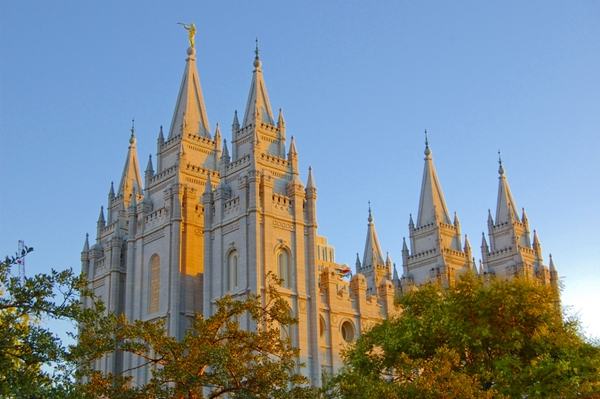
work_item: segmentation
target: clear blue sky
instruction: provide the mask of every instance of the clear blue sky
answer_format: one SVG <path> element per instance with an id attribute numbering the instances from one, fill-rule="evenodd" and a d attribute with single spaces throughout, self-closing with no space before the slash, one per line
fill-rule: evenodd
<path id="1" fill-rule="evenodd" d="M 319 233 L 335 246 L 337 262 L 353 265 L 357 251 L 362 255 L 367 225 L 367 201 L 371 203 L 381 246 L 401 268 L 401 242 L 408 233 L 409 213 L 416 214 L 423 166 L 424 129 L 428 130 L 435 164 L 450 212 L 457 211 L 463 232 L 468 234 L 477 259 L 489 208 L 495 210 L 498 179 L 497 150 L 501 150 L 507 177 L 517 206 L 527 209 L 531 227 L 539 233 L 546 263 L 551 252 L 564 284 L 563 303 L 579 312 L 590 335 L 600 336 L 600 246 L 598 242 L 600 185 L 598 159 L 600 147 L 600 1 L 482 1 L 440 2 L 370 1 L 221 1 L 162 2 L 122 1 L 1 2 L 0 9 L 0 114 L 1 161 L 0 246 L 3 255 L 15 252 L 19 238 L 36 249 L 27 259 L 28 273 L 72 267 L 78 270 L 86 231 L 93 241 L 99 208 L 106 203 L 111 180 L 119 180 L 127 150 L 131 118 L 135 118 L 138 153 L 144 170 L 148 154 L 155 153 L 159 125 L 169 126 L 186 58 L 187 33 L 177 22 L 196 23 L 197 64 L 212 132 L 217 122 L 228 140 L 234 109 L 244 112 L 251 76 L 255 36 L 259 36 L 264 75 L 273 109 L 283 108 L 289 134 L 295 136 L 304 182 L 308 165 L 312 165 L 318 192 Z"/>

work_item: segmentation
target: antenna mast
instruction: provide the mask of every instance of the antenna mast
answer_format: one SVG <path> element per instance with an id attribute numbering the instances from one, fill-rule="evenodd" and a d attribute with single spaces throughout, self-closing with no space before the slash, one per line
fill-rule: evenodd
<path id="1" fill-rule="evenodd" d="M 23 240 L 19 240 L 18 243 L 18 251 L 19 259 L 17 260 L 18 268 L 18 277 L 22 282 L 25 278 L 25 257 L 27 253 L 26 247 Z"/>

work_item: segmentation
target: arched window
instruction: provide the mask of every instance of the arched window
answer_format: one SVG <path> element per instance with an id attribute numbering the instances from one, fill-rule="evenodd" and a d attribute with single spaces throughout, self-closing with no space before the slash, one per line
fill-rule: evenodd
<path id="1" fill-rule="evenodd" d="M 152 314 L 158 312 L 160 308 L 160 257 L 155 253 L 150 260 L 149 300 L 149 314 Z"/>
<path id="2" fill-rule="evenodd" d="M 278 277 L 283 280 L 282 287 L 288 288 L 292 288 L 292 278 L 291 263 L 289 254 L 286 250 L 282 249 L 277 252 Z"/>
<path id="3" fill-rule="evenodd" d="M 227 290 L 230 291 L 238 287 L 238 256 L 237 251 L 233 251 L 228 255 L 227 262 L 226 285 Z"/>
<path id="4" fill-rule="evenodd" d="M 326 323 L 323 317 L 321 316 L 319 316 L 319 337 L 324 337 L 326 329 Z"/>

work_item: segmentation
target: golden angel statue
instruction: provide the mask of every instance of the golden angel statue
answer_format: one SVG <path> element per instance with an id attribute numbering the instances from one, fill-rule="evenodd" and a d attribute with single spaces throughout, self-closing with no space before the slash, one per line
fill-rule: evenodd
<path id="1" fill-rule="evenodd" d="M 188 26 L 187 24 L 183 23 L 177 23 L 183 25 L 183 26 L 187 31 L 188 29 L 188 34 L 190 45 L 193 48 L 195 48 L 195 43 L 194 38 L 196 31 L 196 29 L 194 23 L 192 23 Z"/>

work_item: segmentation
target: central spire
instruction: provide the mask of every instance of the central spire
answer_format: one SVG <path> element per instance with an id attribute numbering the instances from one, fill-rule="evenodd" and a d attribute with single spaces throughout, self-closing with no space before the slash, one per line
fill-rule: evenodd
<path id="1" fill-rule="evenodd" d="M 518 211 L 513 198 L 505 175 L 505 171 L 503 167 L 500 151 L 498 151 L 499 161 L 499 182 L 498 195 L 495 224 L 510 223 L 516 221 L 520 221 Z"/>
<path id="2" fill-rule="evenodd" d="M 255 56 L 253 64 L 255 68 L 253 72 L 253 76 L 243 121 L 243 127 L 253 124 L 255 119 L 259 122 L 275 126 L 274 120 L 265 84 L 262 75 L 262 71 L 260 68 L 262 64 L 259 55 L 260 51 L 258 45 L 258 38 L 256 39 Z"/>
<path id="3" fill-rule="evenodd" d="M 370 266 L 374 266 L 381 265 L 385 263 L 383 258 L 382 253 L 376 232 L 371 210 L 370 202 L 369 200 L 368 219 L 368 227 L 363 258 L 362 267 Z"/>
<path id="4" fill-rule="evenodd" d="M 444 223 L 451 224 L 451 222 L 443 194 L 437 176 L 431 155 L 432 151 L 430 150 L 427 136 L 427 132 L 425 129 L 425 148 L 424 152 L 425 156 L 425 164 L 421 190 L 418 216 L 417 221 L 417 227 L 434 223 L 438 220 Z"/>
<path id="5" fill-rule="evenodd" d="M 127 203 L 129 203 L 130 199 L 134 192 L 139 194 L 142 193 L 142 187 L 141 182 L 142 182 L 137 155 L 135 143 L 136 143 L 134 121 L 132 118 L 131 135 L 129 141 L 130 144 L 126 160 L 118 188 L 117 196 L 122 196 Z"/>
<path id="6" fill-rule="evenodd" d="M 189 57 L 186 60 L 186 64 L 169 132 L 168 139 L 184 134 L 195 134 L 202 137 L 210 138 L 210 129 L 203 98 L 200 82 L 195 62 L 196 58 L 194 56 L 196 52 L 195 47 L 190 47 L 186 50 Z"/>

